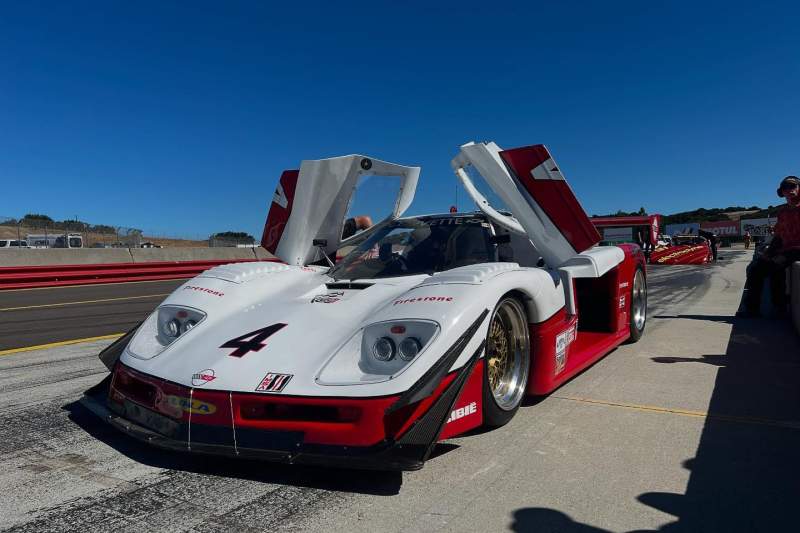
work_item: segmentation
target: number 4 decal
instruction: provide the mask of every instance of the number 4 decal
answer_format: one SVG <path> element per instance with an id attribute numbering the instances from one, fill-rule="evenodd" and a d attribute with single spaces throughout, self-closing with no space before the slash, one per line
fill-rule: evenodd
<path id="1" fill-rule="evenodd" d="M 230 340 L 219 347 L 222 348 L 235 348 L 235 350 L 228 355 L 235 357 L 241 357 L 252 351 L 258 352 L 267 344 L 262 342 L 288 324 L 278 323 L 245 334 Z"/>

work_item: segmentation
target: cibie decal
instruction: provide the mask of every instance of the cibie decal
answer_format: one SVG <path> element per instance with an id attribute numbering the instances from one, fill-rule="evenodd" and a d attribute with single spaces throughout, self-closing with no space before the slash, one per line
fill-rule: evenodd
<path id="1" fill-rule="evenodd" d="M 625 307 L 626 297 L 625 295 L 621 295 L 619 299 L 619 309 L 623 309 Z"/>
<path id="2" fill-rule="evenodd" d="M 255 392 L 281 392 L 294 375 L 274 373 L 268 373 L 256 388 Z"/>
<path id="3" fill-rule="evenodd" d="M 216 379 L 215 373 L 213 369 L 205 369 L 193 374 L 191 378 L 192 385 L 197 387 L 205 385 L 207 383 Z"/>
<path id="4" fill-rule="evenodd" d="M 477 402 L 471 402 L 471 403 L 463 407 L 453 410 L 445 423 L 449 423 L 475 413 L 477 412 Z"/>
<path id="5" fill-rule="evenodd" d="M 342 296 L 345 294 L 341 291 L 337 291 L 321 295 L 318 295 L 312 298 L 311 303 L 334 303 L 340 301 Z"/>
<path id="6" fill-rule="evenodd" d="M 619 284 L 619 289 L 626 288 L 629 286 L 629 282 L 626 281 Z"/>
<path id="7" fill-rule="evenodd" d="M 453 297 L 445 296 L 429 296 L 425 297 L 419 297 L 393 301 L 393 305 L 413 303 L 430 302 L 449 302 L 453 301 Z"/>
<path id="8" fill-rule="evenodd" d="M 576 326 L 573 325 L 568 329 L 557 335 L 555 343 L 555 373 L 558 374 L 564 369 L 566 363 L 567 347 L 575 340 L 576 334 Z"/>
<path id="9" fill-rule="evenodd" d="M 215 405 L 210 403 L 197 400 L 191 400 L 191 406 L 189 398 L 171 395 L 166 397 L 167 402 L 170 406 L 178 408 L 184 412 L 190 412 L 194 414 L 205 415 L 209 415 L 215 413 L 217 409 Z"/>
<path id="10" fill-rule="evenodd" d="M 224 293 L 218 291 L 203 287 L 197 286 L 184 286 L 184 290 L 190 290 L 207 293 L 214 296 L 223 297 Z"/>
<path id="11" fill-rule="evenodd" d="M 259 351 L 266 346 L 265 340 L 278 331 L 284 328 L 288 324 L 278 323 L 245 334 L 230 340 L 219 347 L 222 348 L 235 348 L 235 350 L 228 355 L 235 357 L 242 357 L 252 351 Z"/>

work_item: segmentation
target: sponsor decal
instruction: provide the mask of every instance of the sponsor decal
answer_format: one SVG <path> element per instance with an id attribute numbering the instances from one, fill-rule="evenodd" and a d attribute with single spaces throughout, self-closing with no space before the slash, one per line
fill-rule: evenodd
<path id="1" fill-rule="evenodd" d="M 445 423 L 449 423 L 454 421 L 476 413 L 477 411 L 477 402 L 472 402 L 466 406 L 456 409 L 451 412 L 449 417 Z"/>
<path id="2" fill-rule="evenodd" d="M 626 297 L 627 296 L 623 295 L 619 297 L 619 309 L 623 309 L 625 307 Z"/>
<path id="3" fill-rule="evenodd" d="M 202 292 L 219 297 L 223 297 L 224 293 L 218 291 L 203 287 L 197 286 L 185 286 L 183 290 L 190 290 Z"/>
<path id="4" fill-rule="evenodd" d="M 619 288 L 621 289 L 629 287 L 629 282 L 626 281 L 619 284 Z"/>
<path id="5" fill-rule="evenodd" d="M 273 196 L 273 202 L 278 205 L 282 208 L 287 210 L 289 201 L 284 189 L 283 185 L 279 182 Z"/>
<path id="6" fill-rule="evenodd" d="M 429 226 L 459 225 L 481 225 L 485 224 L 484 221 L 478 218 L 460 217 L 448 217 L 444 218 L 437 218 L 426 220 Z"/>
<path id="7" fill-rule="evenodd" d="M 266 346 L 265 340 L 273 334 L 287 326 L 285 323 L 277 323 L 245 334 L 230 340 L 219 347 L 222 348 L 235 348 L 235 350 L 228 355 L 235 357 L 242 357 L 252 351 L 259 351 Z"/>
<path id="8" fill-rule="evenodd" d="M 268 392 L 273 393 L 282 391 L 294 375 L 274 373 L 268 373 L 262 380 L 255 390 L 257 392 Z"/>
<path id="9" fill-rule="evenodd" d="M 191 375 L 192 386 L 202 386 L 216 378 L 214 369 L 205 369 Z"/>
<path id="10" fill-rule="evenodd" d="M 656 260 L 657 263 L 662 263 L 666 261 L 680 257 L 690 253 L 693 253 L 706 248 L 705 246 L 699 245 L 675 251 L 658 258 Z"/>
<path id="11" fill-rule="evenodd" d="M 201 415 L 209 415 L 215 413 L 217 409 L 215 405 L 211 403 L 193 399 L 190 403 L 190 398 L 172 395 L 167 395 L 166 400 L 168 405 L 183 411 Z"/>
<path id="12" fill-rule="evenodd" d="M 393 305 L 413 303 L 428 302 L 449 302 L 453 301 L 453 297 L 439 296 L 428 296 L 426 297 L 421 297 L 398 300 L 394 301 Z"/>
<path id="13" fill-rule="evenodd" d="M 555 372 L 557 374 L 563 371 L 566 363 L 567 349 L 570 344 L 576 339 L 576 326 L 574 325 L 556 336 L 555 347 L 555 361 L 556 365 Z"/>
<path id="14" fill-rule="evenodd" d="M 312 298 L 311 303 L 334 303 L 340 301 L 342 296 L 344 295 L 344 291 L 337 291 L 321 295 L 318 295 Z"/>

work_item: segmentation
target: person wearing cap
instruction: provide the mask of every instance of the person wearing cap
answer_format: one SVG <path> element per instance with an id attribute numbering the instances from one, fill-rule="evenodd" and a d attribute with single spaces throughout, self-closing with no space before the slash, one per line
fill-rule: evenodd
<path id="1" fill-rule="evenodd" d="M 760 315 L 760 305 L 763 283 L 766 278 L 770 279 L 772 302 L 777 315 L 782 316 L 786 311 L 785 269 L 794 262 L 800 260 L 800 179 L 796 176 L 787 176 L 782 180 L 777 192 L 778 196 L 786 199 L 786 205 L 778 212 L 778 219 L 773 231 L 772 241 L 762 255 L 757 258 L 749 270 L 745 287 L 747 291 L 745 295 L 745 310 L 736 315 L 748 317 Z"/>

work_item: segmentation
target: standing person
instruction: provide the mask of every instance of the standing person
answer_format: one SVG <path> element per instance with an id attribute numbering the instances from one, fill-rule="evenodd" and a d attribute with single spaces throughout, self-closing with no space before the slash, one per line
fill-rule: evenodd
<path id="1" fill-rule="evenodd" d="M 718 249 L 717 251 L 719 240 L 715 233 L 702 230 L 698 230 L 699 236 L 706 238 L 709 242 L 712 254 L 713 261 L 715 262 L 717 261 Z"/>
<path id="2" fill-rule="evenodd" d="M 760 302 L 764 279 L 770 278 L 772 301 L 777 315 L 782 316 L 786 313 L 785 269 L 794 262 L 800 260 L 800 177 L 788 176 L 782 180 L 777 192 L 778 196 L 785 198 L 787 203 L 778 213 L 778 220 L 772 232 L 773 236 L 769 246 L 754 262 L 749 269 L 746 283 L 745 310 L 737 314 L 738 316 L 751 317 L 760 315 Z"/>
<path id="3" fill-rule="evenodd" d="M 751 235 L 749 231 L 746 231 L 744 237 L 744 243 L 745 249 L 749 249 L 751 241 Z"/>

